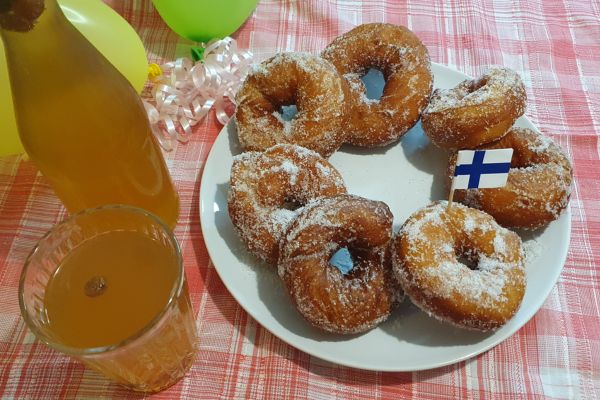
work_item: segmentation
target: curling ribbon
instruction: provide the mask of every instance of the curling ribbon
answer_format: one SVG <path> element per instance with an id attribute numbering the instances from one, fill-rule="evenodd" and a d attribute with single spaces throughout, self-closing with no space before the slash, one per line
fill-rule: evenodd
<path id="1" fill-rule="evenodd" d="M 175 141 L 186 142 L 192 132 L 192 127 L 203 120 L 213 106 L 218 121 L 225 126 L 231 117 L 225 110 L 228 101 L 235 106 L 235 95 L 248 71 L 252 58 L 252 52 L 238 49 L 235 39 L 228 37 L 222 39 L 214 39 L 202 45 L 204 49 L 203 60 L 195 63 L 187 58 L 181 58 L 157 67 L 151 75 L 152 88 L 150 101 L 143 101 L 153 131 L 162 147 L 168 152 L 174 148 Z"/>

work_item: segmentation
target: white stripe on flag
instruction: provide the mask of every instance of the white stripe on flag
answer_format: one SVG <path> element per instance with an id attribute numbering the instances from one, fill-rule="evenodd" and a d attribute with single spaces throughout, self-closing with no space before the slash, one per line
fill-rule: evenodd
<path id="1" fill-rule="evenodd" d="M 457 163 L 456 165 L 472 164 L 475 151 L 471 150 L 460 150 L 458 153 L 457 159 Z"/>
<path id="2" fill-rule="evenodd" d="M 486 175 L 481 175 L 479 184 L 477 188 L 491 188 L 502 187 L 506 185 L 508 174 L 484 174 Z"/>
<path id="3" fill-rule="evenodd" d="M 468 188 L 468 184 L 470 177 L 469 175 L 458 175 L 460 176 L 456 176 L 453 178 L 452 187 L 454 189 L 466 189 Z"/>
<path id="4" fill-rule="evenodd" d="M 484 164 L 495 163 L 510 163 L 512 157 L 513 151 L 512 147 L 507 149 L 502 149 L 486 150 L 483 162 Z"/>

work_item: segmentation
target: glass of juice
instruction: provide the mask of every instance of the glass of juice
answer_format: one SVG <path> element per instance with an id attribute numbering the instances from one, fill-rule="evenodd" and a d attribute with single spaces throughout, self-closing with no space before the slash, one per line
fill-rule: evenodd
<path id="1" fill-rule="evenodd" d="M 196 329 L 179 247 L 170 229 L 150 212 L 130 206 L 111 205 L 85 210 L 72 216 L 49 231 L 37 244 L 28 257 L 20 279 L 19 296 L 21 311 L 25 321 L 38 339 L 60 352 L 70 355 L 116 382 L 138 391 L 155 392 L 167 388 L 179 380 L 192 365 L 196 350 Z"/>

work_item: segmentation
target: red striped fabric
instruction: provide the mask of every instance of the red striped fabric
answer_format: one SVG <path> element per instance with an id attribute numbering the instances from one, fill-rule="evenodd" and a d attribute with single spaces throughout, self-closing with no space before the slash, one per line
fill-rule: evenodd
<path id="1" fill-rule="evenodd" d="M 426 43 L 433 60 L 476 76 L 489 64 L 501 64 L 517 70 L 524 79 L 529 97 L 527 114 L 545 134 L 553 137 L 566 149 L 574 161 L 575 183 L 572 199 L 572 239 L 567 261 L 558 283 L 536 316 L 512 337 L 485 354 L 457 364 L 433 370 L 409 373 L 370 372 L 334 365 L 301 352 L 277 339 L 248 316 L 225 289 L 208 257 L 199 225 L 199 180 L 204 162 L 221 127 L 212 114 L 205 122 L 196 126 L 190 142 L 165 155 L 181 197 L 181 216 L 175 233 L 181 245 L 200 337 L 199 355 L 187 377 L 155 398 L 228 399 L 232 398 L 325 399 L 481 399 L 591 399 L 600 397 L 600 212 L 600 4 L 586 0 L 560 0 L 539 2 L 484 0 L 409 1 L 383 0 L 263 0 L 249 19 L 234 36 L 242 48 L 249 48 L 259 60 L 283 50 L 318 52 L 335 36 L 363 22 L 385 21 L 408 26 Z M 31 163 L 18 156 L 0 158 L 0 397 L 39 399 L 70 398 L 139 398 L 35 340 L 18 314 L 17 291 L 19 272 L 28 252 L 45 231 L 66 215 L 48 184 Z M 148 0 L 105 1 L 131 23 L 144 41 L 150 61 L 163 62 L 187 53 L 189 45 L 167 28 Z"/>

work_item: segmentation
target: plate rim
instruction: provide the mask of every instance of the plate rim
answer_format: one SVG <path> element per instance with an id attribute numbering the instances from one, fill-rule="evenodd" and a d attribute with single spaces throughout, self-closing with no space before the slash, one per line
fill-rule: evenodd
<path id="1" fill-rule="evenodd" d="M 318 354 L 303 343 L 292 343 L 289 339 L 265 326 L 249 306 L 240 301 L 240 296 L 227 279 L 223 279 L 220 269 L 214 261 L 214 253 L 217 249 L 211 249 L 206 240 L 208 228 L 203 217 L 204 204 L 209 189 L 204 184 L 207 173 L 207 166 L 217 157 L 214 146 L 221 135 L 228 135 L 229 124 L 235 123 L 233 117 L 220 131 L 212 145 L 202 169 L 199 198 L 199 217 L 204 243 L 212 263 L 221 281 L 238 304 L 260 325 L 276 337 L 291 346 L 312 356 L 334 364 L 369 371 L 392 372 L 413 372 L 434 369 L 458 363 L 484 353 L 511 337 L 516 333 L 535 316 L 547 299 L 562 273 L 567 258 L 572 236 L 572 216 L 570 202 L 560 217 L 566 218 L 566 225 L 567 236 L 563 248 L 560 266 L 551 280 L 552 284 L 548 285 L 543 291 L 543 295 L 539 295 L 533 299 L 533 304 L 526 312 L 522 322 L 511 328 L 509 332 L 501 335 L 480 348 L 474 349 L 460 356 L 444 362 L 437 362 L 413 368 L 362 365 L 358 363 L 343 361 L 324 355 Z M 462 72 L 442 64 L 432 62 L 432 67 L 448 71 L 454 74 L 458 73 L 468 79 L 473 79 Z M 525 115 L 521 117 L 540 134 L 539 130 Z M 210 205 L 214 204 L 214 200 L 210 200 Z"/>

